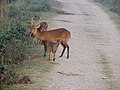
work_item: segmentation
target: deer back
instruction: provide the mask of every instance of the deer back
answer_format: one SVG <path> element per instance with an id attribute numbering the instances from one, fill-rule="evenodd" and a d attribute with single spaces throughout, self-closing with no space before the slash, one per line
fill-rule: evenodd
<path id="1" fill-rule="evenodd" d="M 42 32 L 38 31 L 38 36 L 40 40 L 46 41 L 50 40 L 51 41 L 55 41 L 59 39 L 61 40 L 59 41 L 68 41 L 70 39 L 71 35 L 69 31 L 63 28 L 58 28 L 60 29 L 49 30 L 51 31 Z"/>

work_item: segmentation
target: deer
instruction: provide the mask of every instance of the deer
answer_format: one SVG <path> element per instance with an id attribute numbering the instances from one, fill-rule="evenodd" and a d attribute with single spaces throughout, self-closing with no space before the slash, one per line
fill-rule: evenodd
<path id="1" fill-rule="evenodd" d="M 69 57 L 69 48 L 68 41 L 70 40 L 71 36 L 71 32 L 64 28 L 59 28 L 51 30 L 45 31 L 42 30 L 44 29 L 37 29 L 41 26 L 40 25 L 36 26 L 32 25 L 30 32 L 30 37 L 35 37 L 39 40 L 43 42 L 51 41 L 55 42 L 54 41 L 60 40 L 60 44 L 63 46 L 63 50 L 60 56 L 61 57 L 62 57 L 66 48 L 67 48 L 67 60 Z"/>
<path id="2" fill-rule="evenodd" d="M 43 31 L 47 31 L 47 28 L 48 28 L 48 23 L 47 22 L 41 22 L 41 19 L 39 15 L 39 20 L 35 23 L 34 17 L 31 18 L 31 27 L 36 27 L 38 29 L 38 31 L 42 31 L 43 32 Z M 46 45 L 46 42 L 43 41 L 41 41 L 41 45 L 43 45 L 44 46 L 44 55 L 43 55 L 44 57 L 46 56 L 46 52 L 47 52 L 47 45 Z M 40 41 L 39 38 L 38 41 Z M 39 43 L 40 43 L 40 42 Z"/>
<path id="3" fill-rule="evenodd" d="M 50 55 L 52 52 L 53 56 L 53 61 L 55 61 L 56 53 L 57 50 L 60 43 L 60 40 L 55 41 L 57 42 L 53 41 L 55 42 L 51 41 L 47 41 L 46 43 L 47 47 L 48 61 L 50 61 Z"/>

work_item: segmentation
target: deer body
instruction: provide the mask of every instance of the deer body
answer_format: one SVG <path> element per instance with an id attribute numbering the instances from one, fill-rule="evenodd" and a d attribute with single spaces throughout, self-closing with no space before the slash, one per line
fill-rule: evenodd
<path id="1" fill-rule="evenodd" d="M 68 41 L 70 37 L 67 35 L 71 33 L 67 30 L 63 28 L 58 28 L 60 29 L 51 30 L 43 32 L 37 30 L 34 34 L 36 37 L 37 38 L 42 41 L 46 41 L 49 40 L 54 41 L 60 38 L 63 42 L 64 42 Z"/>
<path id="2" fill-rule="evenodd" d="M 44 52 L 45 50 L 44 57 L 46 55 L 47 47 L 46 43 L 48 42 L 46 41 L 54 41 L 52 42 L 59 40 L 60 40 L 61 45 L 63 46 L 63 50 L 60 56 L 61 57 L 62 57 L 66 48 L 67 48 L 67 58 L 69 58 L 69 47 L 68 42 L 71 37 L 71 33 L 67 30 L 64 28 L 60 28 L 52 30 L 47 31 L 48 25 L 46 22 L 42 22 L 39 26 L 36 26 L 34 23 L 33 17 L 32 16 L 31 25 L 32 25 L 30 33 L 31 33 L 30 36 L 34 36 L 43 43 L 44 47 Z"/>
<path id="3" fill-rule="evenodd" d="M 71 37 L 71 33 L 67 30 L 63 28 L 60 28 L 56 29 L 43 32 L 38 30 L 34 28 L 33 27 L 31 33 L 32 37 L 33 35 L 40 40 L 45 42 L 50 41 L 55 41 L 59 39 L 62 46 L 63 46 L 63 50 L 61 55 L 59 56 L 62 57 L 67 46 L 67 58 L 69 58 L 69 49 L 68 42 Z"/>

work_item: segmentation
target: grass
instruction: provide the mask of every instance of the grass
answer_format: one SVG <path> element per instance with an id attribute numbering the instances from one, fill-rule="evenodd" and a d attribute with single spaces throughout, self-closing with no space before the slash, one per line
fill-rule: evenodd
<path id="1" fill-rule="evenodd" d="M 107 14 L 111 17 L 109 18 L 114 21 L 114 22 L 117 26 L 120 31 L 120 16 L 116 13 L 109 10 L 109 7 L 111 6 L 100 4 L 102 3 L 97 2 L 94 0 L 87 0 L 97 5 L 103 9 L 106 13 L 109 13 Z"/>
<path id="2" fill-rule="evenodd" d="M 111 20 L 113 20 L 117 26 L 120 31 L 120 15 L 119 17 L 116 13 L 109 11 L 107 11 L 110 16 Z"/>
<path id="3" fill-rule="evenodd" d="M 53 65 L 54 64 L 49 63 L 46 59 L 47 58 L 39 58 L 41 57 L 37 55 L 33 57 L 35 58 L 33 60 L 33 58 L 29 60 L 25 60 L 21 65 L 17 66 L 16 65 L 16 70 L 15 70 L 18 76 L 20 77 L 25 76 L 29 76 L 32 82 L 32 84 L 31 85 L 37 84 L 36 83 L 41 83 L 38 88 L 45 88 L 44 82 L 43 84 L 44 79 L 43 79 L 46 74 L 49 73 L 49 72 L 51 69 Z M 29 86 L 28 84 L 27 86 L 24 84 L 16 84 L 12 85 L 6 85 L 2 86 L 4 87 L 4 90 L 20 90 L 24 88 L 25 87 Z M 36 80 L 36 78 L 40 79 L 40 81 L 38 82 Z"/>
<path id="4" fill-rule="evenodd" d="M 47 58 L 43 58 L 43 48 L 40 47 L 40 45 L 33 45 L 36 47 L 32 47 L 31 51 L 30 49 L 30 54 L 33 53 L 35 54 L 33 55 L 31 55 L 29 60 L 23 60 L 23 61 L 20 65 L 16 65 L 15 67 L 15 71 L 18 77 L 20 77 L 28 75 L 33 82 L 33 83 L 27 86 L 33 86 L 34 88 L 34 84 L 38 89 L 33 89 L 36 90 L 42 90 L 46 87 L 44 83 L 43 84 L 44 78 L 47 72 L 48 74 L 51 69 L 53 65 L 54 64 L 49 63 L 47 60 Z M 38 16 L 36 17 L 40 16 L 42 20 L 43 21 L 47 21 L 52 20 L 50 19 L 56 16 L 56 13 L 52 11 L 42 11 L 42 10 L 38 12 L 34 10 L 32 11 L 27 11 L 30 13 L 27 13 L 26 8 L 24 8 L 26 4 L 27 3 L 23 3 L 19 4 L 17 3 L 11 8 L 16 8 L 14 9 L 12 9 L 11 15 L 9 15 L 13 18 L 16 18 L 21 21 L 21 22 L 25 24 L 25 26 L 29 29 L 30 24 L 31 20 L 31 16 Z M 21 90 L 25 86 L 27 85 L 19 84 L 14 84 L 16 85 L 10 84 L 12 85 L 2 85 L 2 89 L 0 85 L 0 90 Z M 20 13 L 22 14 L 17 13 L 17 10 L 18 10 L 18 13 L 20 9 L 21 12 Z M 39 83 L 36 79 L 40 80 Z M 37 1 L 41 2 L 42 1 L 36 0 Z M 37 83 L 40 85 L 35 85 Z M 16 13 L 19 14 L 17 16 Z M 37 5 L 39 6 L 38 2 Z M 15 12 L 14 10 L 15 10 L 16 10 Z M 26 90 L 28 90 L 27 88 Z M 14 15 L 15 14 L 15 17 Z"/>
<path id="5" fill-rule="evenodd" d="M 45 20 L 46 21 L 47 19 L 48 24 L 50 23 L 48 21 L 52 19 L 50 18 L 52 18 L 56 16 L 56 13 L 54 12 L 43 12 L 39 15 L 43 18 L 40 18 L 44 21 Z"/>
<path id="6" fill-rule="evenodd" d="M 110 90 L 116 90 L 116 88 L 115 84 L 113 80 L 113 75 L 111 67 L 110 69 L 109 61 L 104 53 L 98 50 L 97 51 L 99 55 L 99 63 L 100 63 L 102 67 L 102 71 L 101 71 L 103 74 L 105 78 L 105 80 L 107 84 L 107 88 Z"/>

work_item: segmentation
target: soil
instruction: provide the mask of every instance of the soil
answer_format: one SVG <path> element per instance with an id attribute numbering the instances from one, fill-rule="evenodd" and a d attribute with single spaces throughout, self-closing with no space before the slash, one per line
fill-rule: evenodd
<path id="1" fill-rule="evenodd" d="M 101 8 L 94 4 L 85 0 L 58 0 L 62 5 L 62 9 L 58 9 L 60 13 L 58 15 L 51 23 L 50 28 L 56 28 L 63 27 L 67 29 L 71 32 L 72 36 L 70 42 L 69 41 L 70 49 L 70 58 L 66 60 L 66 52 L 62 58 L 57 57 L 57 61 L 61 64 L 56 64 L 53 69 L 48 76 L 46 81 L 48 84 L 48 86 L 46 90 L 119 90 L 120 88 L 120 60 L 120 36 L 119 32 L 117 28 L 113 22 L 109 17 Z M 62 50 L 62 46 L 58 52 L 58 56 L 59 56 Z"/>

